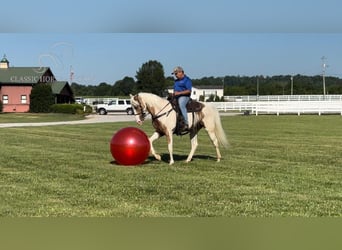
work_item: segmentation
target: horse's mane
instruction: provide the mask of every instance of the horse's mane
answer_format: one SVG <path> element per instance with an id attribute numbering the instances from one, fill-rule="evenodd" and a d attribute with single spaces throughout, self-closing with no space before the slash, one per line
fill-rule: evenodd
<path id="1" fill-rule="evenodd" d="M 159 107 L 163 105 L 165 105 L 166 101 L 167 102 L 169 101 L 157 95 L 152 93 L 140 92 L 138 95 L 142 97 L 143 100 L 147 103 L 148 103 L 153 106 Z"/>

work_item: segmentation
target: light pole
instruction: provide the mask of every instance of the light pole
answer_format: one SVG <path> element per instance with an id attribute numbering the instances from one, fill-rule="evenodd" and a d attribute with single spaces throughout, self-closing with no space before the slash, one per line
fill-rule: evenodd
<path id="1" fill-rule="evenodd" d="M 326 91 L 325 80 L 325 70 L 327 66 L 325 62 L 326 57 L 324 56 L 321 58 L 322 62 L 322 66 L 323 70 L 322 68 L 323 73 L 322 71 L 323 85 L 323 94 L 325 100 Z"/>
<path id="2" fill-rule="evenodd" d="M 257 76 L 257 101 L 259 101 L 259 76 Z"/>
<path id="3" fill-rule="evenodd" d="M 222 77 L 222 90 L 223 88 L 222 92 L 223 90 L 222 95 L 222 100 L 224 100 L 224 88 L 225 80 L 224 82 L 225 78 L 226 77 Z"/>
<path id="4" fill-rule="evenodd" d="M 291 97 L 293 94 L 293 77 L 291 74 Z"/>

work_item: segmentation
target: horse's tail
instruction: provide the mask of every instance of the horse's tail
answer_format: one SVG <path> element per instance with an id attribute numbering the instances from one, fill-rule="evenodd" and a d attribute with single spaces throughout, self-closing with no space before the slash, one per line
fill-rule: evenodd
<path id="1" fill-rule="evenodd" d="M 224 147 L 225 148 L 229 147 L 229 143 L 226 136 L 225 132 L 223 129 L 219 113 L 217 109 L 213 106 L 212 107 L 212 112 L 214 120 L 214 126 L 215 124 L 214 130 L 215 134 L 220 145 Z"/>

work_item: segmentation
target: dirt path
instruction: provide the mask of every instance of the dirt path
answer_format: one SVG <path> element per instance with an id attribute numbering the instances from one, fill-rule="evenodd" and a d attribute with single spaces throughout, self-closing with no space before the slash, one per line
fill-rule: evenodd
<path id="1" fill-rule="evenodd" d="M 0 128 L 15 127 L 39 126 L 63 125 L 66 124 L 81 124 L 102 123 L 110 122 L 127 121 L 135 121 L 135 120 L 134 116 L 130 116 L 126 114 L 120 114 L 102 115 L 92 114 L 85 117 L 87 118 L 83 120 L 71 121 L 49 122 L 23 123 L 0 123 Z"/>
<path id="2" fill-rule="evenodd" d="M 104 115 L 92 114 L 87 116 L 86 119 L 82 120 L 70 121 L 52 122 L 48 122 L 24 123 L 0 123 L 0 128 L 17 127 L 39 126 L 63 125 L 68 124 L 81 124 L 102 123 L 112 122 L 129 121 L 135 121 L 135 117 L 133 115 L 129 115 L 121 113 L 112 113 L 114 114 Z M 240 115 L 242 114 L 236 113 L 220 113 L 221 116 L 229 116 Z M 148 117 L 147 115 L 146 119 L 150 119 L 149 115 Z"/>

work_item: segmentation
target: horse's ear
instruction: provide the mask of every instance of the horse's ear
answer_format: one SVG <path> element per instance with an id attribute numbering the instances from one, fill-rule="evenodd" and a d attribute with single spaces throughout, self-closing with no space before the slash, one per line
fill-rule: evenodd
<path id="1" fill-rule="evenodd" d="M 130 99 L 131 98 L 134 96 L 132 94 L 128 94 L 130 95 Z"/>

